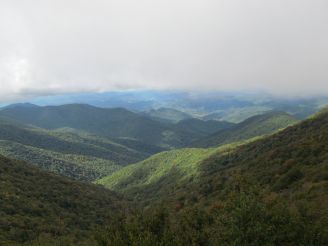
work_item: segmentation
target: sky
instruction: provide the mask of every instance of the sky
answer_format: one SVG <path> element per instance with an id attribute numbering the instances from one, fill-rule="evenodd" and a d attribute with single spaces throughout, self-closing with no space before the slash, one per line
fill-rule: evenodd
<path id="1" fill-rule="evenodd" d="M 305 95 L 328 94 L 328 0 L 150 0 L 0 0 L 0 101 L 12 101 L 39 96 L 79 92 L 99 92 L 130 89 L 217 90 L 263 90 L 279 95 Z"/>

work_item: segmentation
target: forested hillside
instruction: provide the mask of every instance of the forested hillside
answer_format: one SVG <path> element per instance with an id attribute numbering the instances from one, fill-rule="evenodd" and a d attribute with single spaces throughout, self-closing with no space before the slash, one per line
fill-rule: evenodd
<path id="1" fill-rule="evenodd" d="M 188 114 L 178 110 L 171 108 L 161 108 L 157 109 L 152 109 L 142 113 L 150 118 L 161 122 L 172 123 L 178 123 L 179 121 L 187 119 L 192 118 L 192 116 Z"/>
<path id="2" fill-rule="evenodd" d="M 221 190 L 220 186 L 237 173 L 248 176 L 262 184 L 268 186 L 272 191 L 279 192 L 285 189 L 292 189 L 295 194 L 294 188 L 308 190 L 311 186 L 312 192 L 316 189 L 323 191 L 327 184 L 327 151 L 326 147 L 328 140 L 328 113 L 324 112 L 313 118 L 267 137 L 257 138 L 252 139 L 247 142 L 241 142 L 210 149 L 183 149 L 161 153 L 151 157 L 141 162 L 122 169 L 98 181 L 111 189 L 129 192 L 134 196 L 139 193 L 141 201 L 146 197 L 150 198 L 163 189 L 167 193 L 157 196 L 164 199 L 169 195 L 175 194 L 181 184 L 185 194 L 195 194 L 196 191 L 200 192 L 198 199 L 203 198 L 208 201 L 212 194 L 219 194 Z M 169 182 L 174 182 L 174 189 L 167 188 L 173 184 Z M 212 187 L 216 181 L 218 186 Z M 192 177 L 182 179 L 180 177 Z M 154 189 L 153 193 L 149 191 Z"/>
<path id="3" fill-rule="evenodd" d="M 16 245 L 20 243 L 31 241 L 35 241 L 35 245 L 54 245 L 51 241 L 55 239 L 60 245 L 76 245 L 77 243 L 91 238 L 90 234 L 95 227 L 107 224 L 110 219 L 119 212 L 127 208 L 121 197 L 113 192 L 104 189 L 98 186 L 76 182 L 56 175 L 41 171 L 35 167 L 25 163 L 16 161 L 0 156 L 0 245 Z"/>
<path id="4" fill-rule="evenodd" d="M 261 115 L 257 115 L 249 118 L 244 121 L 229 128 L 221 130 L 217 132 L 203 138 L 192 143 L 191 142 L 191 146 L 196 147 L 211 147 L 244 140 L 263 135 L 272 133 L 280 129 L 282 129 L 288 126 L 295 124 L 298 120 L 286 113 L 282 112 L 270 112 Z"/>
<path id="5" fill-rule="evenodd" d="M 108 188 L 84 184 L 41 171 L 28 164 L 0 157 L 0 214 L 0 242 L 30 242 L 33 246 L 48 243 L 67 245 L 85 244 L 92 245 L 224 245 L 326 245 L 328 241 L 328 165 L 328 111 L 326 110 L 299 124 L 287 114 L 274 112 L 258 116 L 236 125 L 223 122 L 207 122 L 195 120 L 180 121 L 182 129 L 191 126 L 193 133 L 202 131 L 204 124 L 208 131 L 212 125 L 226 127 L 217 133 L 231 131 L 218 147 L 208 148 L 184 148 L 160 152 L 161 148 L 128 138 L 105 138 L 93 133 L 65 127 L 51 130 L 29 126 L 8 118 L 2 118 L 0 126 L 0 153 L 29 161 L 45 169 L 85 181 L 93 181 Z M 135 164 L 128 165 L 133 158 L 138 159 Z M 282 126 L 293 125 L 279 131 Z M 269 135 L 262 135 L 272 131 L 277 131 Z"/>
<path id="6" fill-rule="evenodd" d="M 208 245 L 324 245 L 328 244 L 328 178 L 327 173 L 328 147 L 328 110 L 310 119 L 267 137 L 261 138 L 238 146 L 222 147 L 207 154 L 205 150 L 196 158 L 185 159 L 190 163 L 190 169 L 186 168 L 184 161 L 176 162 L 180 156 L 188 155 L 188 151 L 195 153 L 192 149 L 173 154 L 161 154 L 137 164 L 131 168 L 122 169 L 111 176 L 100 181 L 113 189 L 122 189 L 125 194 L 134 198 L 137 204 L 148 205 L 142 217 L 128 218 L 120 229 L 109 229 L 103 240 L 107 242 L 118 242 L 117 237 L 111 237 L 112 233 L 118 233 L 121 240 L 125 242 L 133 242 L 123 237 L 125 233 L 132 233 L 134 240 L 145 242 L 151 238 L 156 245 L 169 242 L 173 245 L 187 244 Z M 165 170 L 165 174 L 159 177 L 147 175 L 150 168 L 156 173 L 160 170 Z M 172 156 L 174 164 L 167 167 L 165 156 Z M 152 230 L 154 225 L 162 227 L 160 231 Z M 156 209 L 157 204 L 165 204 Z M 147 229 L 138 230 L 139 226 Z"/>
<path id="7" fill-rule="evenodd" d="M 182 129 L 175 128 L 173 124 L 167 124 L 155 121 L 145 116 L 127 110 L 122 108 L 116 108 L 110 109 L 106 108 L 97 108 L 89 105 L 73 104 L 71 105 L 39 107 L 23 107 L 19 105 L 0 110 L 0 116 L 4 116 L 26 124 L 31 124 L 35 126 L 47 129 L 56 129 L 66 127 L 85 131 L 105 137 L 137 140 L 148 144 L 158 146 L 164 148 L 181 147 L 196 138 L 190 131 L 186 132 Z"/>
<path id="8" fill-rule="evenodd" d="M 17 159 L 24 160 L 39 166 L 46 170 L 53 171 L 63 175 L 86 181 L 91 181 L 110 174 L 121 167 L 144 159 L 149 156 L 162 150 L 161 148 L 155 147 L 151 147 L 138 143 L 126 143 L 130 147 L 112 141 L 112 140 L 84 132 L 71 129 L 60 129 L 51 131 L 25 125 L 8 119 L 2 118 L 0 121 L 0 154 Z M 135 145 L 137 150 L 133 149 Z"/>
<path id="9" fill-rule="evenodd" d="M 187 119 L 179 121 L 175 126 L 178 129 L 186 131 L 195 136 L 195 139 L 199 139 L 206 136 L 210 135 L 221 130 L 228 129 L 235 125 L 235 124 L 228 122 L 224 121 L 208 120 L 207 121 L 194 118 L 190 119 Z"/>

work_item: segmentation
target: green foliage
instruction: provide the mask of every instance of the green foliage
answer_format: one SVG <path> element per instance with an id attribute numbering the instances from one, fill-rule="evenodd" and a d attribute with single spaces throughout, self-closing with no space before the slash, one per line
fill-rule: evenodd
<path id="1" fill-rule="evenodd" d="M 202 139 L 198 140 L 191 144 L 192 146 L 197 147 L 209 147 L 218 146 L 229 143 L 250 139 L 254 137 L 272 133 L 278 130 L 286 127 L 296 123 L 298 121 L 291 116 L 283 112 L 271 112 L 264 114 L 251 117 L 240 123 L 227 129 L 219 131 Z"/>
<path id="2" fill-rule="evenodd" d="M 38 245 L 163 245 L 328 245 L 328 239 L 328 175 L 328 113 L 324 112 L 310 119 L 269 136 L 226 145 L 214 149 L 180 149 L 157 154 L 147 159 L 123 168 L 96 182 L 123 193 L 131 203 L 126 204 L 113 192 L 94 186 L 72 181 L 41 172 L 32 167 L 3 158 L 0 161 L 0 242 L 26 242 Z M 259 124 L 257 130 L 253 124 L 248 138 L 264 129 L 274 129 L 278 124 L 274 120 L 260 117 L 253 120 Z M 83 160 L 84 156 L 66 153 L 65 159 L 82 163 L 101 162 L 100 158 Z M 99 147 L 106 143 L 91 137 L 84 137 Z M 47 156 L 60 159 L 53 149 L 44 152 Z M 73 142 L 81 137 L 65 135 L 65 140 Z M 52 136 L 62 140 L 61 133 L 54 132 Z M 166 138 L 174 138 L 170 131 L 165 134 Z M 280 122 L 286 118 L 280 114 L 282 118 L 274 118 Z M 138 207 L 136 211 L 130 212 L 133 206 Z M 36 151 L 30 147 L 27 152 Z M 94 167 L 101 168 L 99 163 Z"/>
<path id="3" fill-rule="evenodd" d="M 297 181 L 302 178 L 303 178 L 304 175 L 303 174 L 299 169 L 294 167 L 294 168 L 291 169 L 286 173 L 280 177 L 279 178 L 273 186 L 273 189 L 278 191 L 284 189 L 288 188 L 292 183 Z"/>
<path id="4" fill-rule="evenodd" d="M 166 190 L 173 190 L 182 183 L 187 180 L 193 180 L 197 178 L 200 161 L 209 156 L 217 150 L 213 149 L 180 149 L 160 153 L 152 156 L 149 158 L 136 164 L 130 165 L 115 172 L 111 175 L 98 180 L 97 183 L 105 186 L 110 189 L 131 194 L 133 198 L 144 200 L 145 196 L 155 198 L 165 197 Z"/>
<path id="5" fill-rule="evenodd" d="M 192 118 L 194 119 L 189 119 L 183 120 L 179 122 L 174 126 L 182 131 L 186 131 L 189 132 L 195 136 L 195 140 L 198 138 L 204 137 L 214 133 L 220 130 L 226 129 L 230 128 L 236 124 L 234 124 L 229 122 L 223 121 L 210 120 L 206 121 L 198 119 Z"/>
<path id="6" fill-rule="evenodd" d="M 211 208 L 207 209 L 201 207 L 191 208 L 180 211 L 169 211 L 162 206 L 149 210 L 114 220 L 103 230 L 97 233 L 95 237 L 99 245 L 129 245 L 133 246 L 150 245 L 271 245 L 325 245 L 328 239 L 326 235 L 322 234 L 323 231 L 319 224 L 315 224 L 309 223 L 311 216 L 309 213 L 297 209 L 292 210 L 287 204 L 279 198 L 275 198 L 267 199 L 258 187 L 247 184 L 238 183 L 238 189 L 231 189 L 224 200 L 219 200 L 214 203 Z"/>
<path id="7" fill-rule="evenodd" d="M 21 243 L 30 241 L 36 239 L 40 236 L 45 237 L 49 237 L 54 239 L 67 236 L 73 241 L 81 241 L 88 236 L 90 231 L 97 226 L 103 224 L 108 220 L 116 213 L 122 210 L 124 205 L 120 196 L 114 193 L 99 187 L 74 181 L 48 173 L 40 171 L 36 168 L 25 163 L 14 161 L 0 156 L 0 239 L 1 245 L 6 245 L 10 243 Z"/>
<path id="8" fill-rule="evenodd" d="M 118 170 L 106 177 L 104 177 L 96 181 L 97 184 L 103 185 L 109 189 L 121 192 L 141 202 L 160 201 L 158 200 L 167 199 L 170 194 L 178 192 L 178 190 L 184 190 L 191 184 L 197 183 L 197 181 L 201 178 L 202 170 L 202 162 L 214 155 L 226 156 L 238 146 L 248 143 L 247 141 L 224 145 L 217 148 L 202 149 L 198 148 L 189 148 L 173 150 L 160 153 L 152 156 L 143 161 L 128 166 Z M 248 141 L 253 141 L 256 139 L 253 139 Z"/>
<path id="9" fill-rule="evenodd" d="M 146 116 L 132 112 L 122 108 L 99 108 L 88 105 L 75 104 L 70 105 L 39 107 L 19 107 L 6 108 L 0 111 L 0 116 L 16 120 L 26 124 L 29 124 L 48 129 L 56 129 L 66 127 L 72 128 L 85 131 L 108 138 L 124 138 L 137 140 L 149 144 L 159 146 L 163 148 L 180 147 L 190 142 L 194 138 L 189 132 L 185 132 L 179 129 L 175 128 L 174 124 L 167 124 L 152 120 Z"/>
<path id="10" fill-rule="evenodd" d="M 29 162 L 43 169 L 76 179 L 83 181 L 91 181 L 110 174 L 123 167 L 109 160 L 89 156 L 68 154 L 41 149 L 8 141 L 0 140 L 0 154 L 9 157 Z"/>
<path id="11" fill-rule="evenodd" d="M 161 202 L 165 204 L 173 210 L 186 211 L 193 207 L 200 209 L 208 209 L 216 205 L 223 210 L 209 216 L 213 221 L 203 233 L 218 233 L 208 237 L 212 240 L 203 244 L 225 245 L 326 245 L 328 234 L 328 212 L 327 208 L 328 200 L 328 182 L 327 177 L 328 161 L 328 113 L 324 113 L 313 118 L 279 132 L 270 136 L 256 139 L 240 145 L 223 146 L 218 149 L 204 150 L 204 155 L 199 155 L 197 161 L 190 159 L 185 169 L 179 167 L 183 162 L 170 169 L 170 163 L 180 159 L 188 160 L 183 155 L 196 149 L 182 149 L 174 153 L 178 155 L 166 162 L 165 159 L 174 152 L 163 153 L 142 162 L 115 172 L 111 178 L 104 178 L 111 188 L 123 191 L 128 196 L 135 199 L 140 204 L 152 207 Z M 141 176 L 149 169 L 148 173 L 155 174 L 157 169 L 162 170 L 168 168 L 159 177 L 149 184 L 138 186 L 141 181 L 142 185 L 151 175 Z M 252 185 L 234 182 L 239 176 L 248 177 L 253 182 L 258 184 L 255 192 L 248 189 Z M 198 240 L 195 245 L 201 245 Z M 232 192 L 230 187 L 235 187 Z"/>
<path id="12" fill-rule="evenodd" d="M 85 181 L 91 181 L 110 174 L 121 167 L 144 159 L 154 153 L 161 151 L 161 149 L 156 147 L 148 148 L 148 145 L 143 145 L 138 142 L 125 141 L 121 144 L 114 141 L 84 132 L 67 128 L 51 131 L 20 124 L 3 119 L 0 120 L 0 153 L 9 157 L 29 162 L 39 166 L 46 170 L 53 171 L 66 176 Z M 133 149 L 134 147 L 138 150 Z"/>

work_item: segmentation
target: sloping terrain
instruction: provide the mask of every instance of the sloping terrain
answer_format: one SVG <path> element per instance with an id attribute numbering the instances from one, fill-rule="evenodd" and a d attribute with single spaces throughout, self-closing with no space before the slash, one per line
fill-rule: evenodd
<path id="1" fill-rule="evenodd" d="M 287 189 L 291 192 L 286 194 L 297 197 L 298 192 L 307 194 L 326 202 L 328 194 L 323 193 L 328 184 L 328 178 L 327 174 L 328 166 L 328 112 L 324 112 L 310 119 L 267 137 L 249 140 L 249 144 L 245 142 L 222 146 L 216 149 L 182 149 L 177 151 L 161 153 L 141 162 L 122 169 L 98 181 L 100 183 L 115 190 L 121 190 L 128 194 L 138 195 L 140 200 L 151 199 L 155 197 L 165 200 L 169 197 L 186 197 L 195 196 L 198 200 L 210 201 L 209 197 L 217 197 L 224 189 L 225 184 L 239 173 L 243 176 L 247 176 L 274 192 L 280 192 Z M 160 177 L 156 177 L 155 173 L 161 173 Z M 192 177 L 184 179 L 180 177 L 188 177 Z"/>
<path id="2" fill-rule="evenodd" d="M 35 167 L 28 164 L 16 161 L 0 156 L 0 241 L 1 245 L 16 245 L 20 243 L 27 242 L 39 238 L 35 245 L 49 245 L 51 240 L 55 238 L 62 244 L 65 243 L 59 239 L 66 236 L 73 240 L 83 241 L 96 226 L 103 225 L 109 221 L 111 217 L 123 209 L 124 204 L 121 197 L 114 193 L 97 186 L 77 182 L 45 172 L 41 171 Z"/>
<path id="3" fill-rule="evenodd" d="M 151 241 L 156 245 L 221 245 L 327 245 L 328 239 L 328 110 L 312 118 L 269 136 L 255 139 L 247 143 L 231 146 L 222 146 L 217 149 L 182 149 L 178 152 L 170 152 L 162 153 L 132 166 L 120 170 L 108 177 L 102 179 L 98 182 L 110 188 L 120 190 L 135 200 L 145 210 L 139 217 L 125 218 L 123 226 L 118 229 L 113 226 L 105 232 L 104 241 L 115 244 L 123 240 L 127 244 L 137 241 L 143 243 Z M 180 157 L 187 161 L 179 161 Z M 127 239 L 126 234 L 132 235 Z"/>
<path id="4" fill-rule="evenodd" d="M 116 143 L 106 138 L 102 138 L 98 136 L 75 130 L 69 129 L 62 129 L 51 131 L 24 125 L 7 119 L 2 118 L 0 121 L 0 153 L 6 156 L 17 159 L 24 160 L 39 166 L 46 170 L 57 172 L 63 175 L 86 181 L 90 181 L 108 175 L 123 166 L 142 160 L 151 155 L 160 151 L 160 148 L 147 148 L 147 146 L 136 144 L 138 150 Z"/>
<path id="5" fill-rule="evenodd" d="M 182 130 L 189 132 L 195 136 L 195 138 L 199 138 L 207 136 L 216 132 L 222 130 L 230 128 L 236 124 L 224 121 L 208 120 L 207 121 L 193 118 L 192 119 L 188 119 L 182 120 L 175 125 L 176 128 Z"/>
<path id="6" fill-rule="evenodd" d="M 105 137 L 112 138 L 119 138 L 137 140 L 149 144 L 166 148 L 183 146 L 186 142 L 190 142 L 191 136 L 183 131 L 177 130 L 172 125 L 168 125 L 151 119 L 147 117 L 127 110 L 122 108 L 115 108 L 111 109 L 99 108 L 88 105 L 73 104 L 71 105 L 37 107 L 24 107 L 20 106 L 5 108 L 0 111 L 0 116 L 7 117 L 23 123 L 28 124 L 47 129 L 72 128 L 85 131 Z"/>
<path id="7" fill-rule="evenodd" d="M 149 193 L 145 189 L 149 186 L 155 185 L 162 180 L 168 179 L 166 188 L 169 189 L 173 188 L 171 184 L 176 185 L 176 183 L 193 176 L 197 173 L 199 161 L 203 160 L 205 157 L 210 155 L 214 151 L 211 149 L 181 149 L 177 150 L 173 150 L 157 154 L 145 160 L 135 164 L 133 164 L 114 173 L 110 176 L 101 179 L 96 183 L 105 185 L 108 189 L 118 190 L 121 192 L 133 192 L 133 190 L 137 190 L 154 195 L 156 194 L 156 187 Z M 160 197 L 160 193 L 156 195 Z M 160 184 L 164 186 L 166 184 Z"/>
<path id="8" fill-rule="evenodd" d="M 171 108 L 160 108 L 158 109 L 152 109 L 143 113 L 145 115 L 151 118 L 152 119 L 162 122 L 169 123 L 178 123 L 179 121 L 187 119 L 192 118 L 192 116 L 184 112 Z"/>
<path id="9" fill-rule="evenodd" d="M 211 147 L 244 140 L 263 135 L 272 133 L 278 130 L 286 127 L 296 123 L 297 119 L 284 112 L 271 112 L 260 115 L 254 116 L 234 126 L 227 129 L 222 130 L 208 136 L 196 141 L 190 145 L 193 147 Z"/>
<path id="10" fill-rule="evenodd" d="M 109 176 L 103 178 L 96 181 L 96 183 L 103 185 L 109 189 L 125 193 L 131 197 L 142 202 L 146 200 L 160 200 L 166 197 L 170 193 L 174 193 L 179 186 L 191 182 L 196 182 L 200 174 L 200 163 L 215 153 L 219 153 L 222 155 L 229 152 L 242 143 L 236 143 L 216 148 L 203 149 L 199 148 L 189 148 L 167 151 L 154 155 L 147 159 L 138 163 L 130 165 L 115 172 Z"/>

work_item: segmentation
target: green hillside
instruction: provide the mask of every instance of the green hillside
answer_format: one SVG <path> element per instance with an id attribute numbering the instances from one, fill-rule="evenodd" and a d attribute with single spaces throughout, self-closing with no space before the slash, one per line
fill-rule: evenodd
<path id="1" fill-rule="evenodd" d="M 183 146 L 193 138 L 190 134 L 183 131 L 178 130 L 171 125 L 165 124 L 151 119 L 147 117 L 127 110 L 122 108 L 115 108 L 111 109 L 99 108 L 88 105 L 76 104 L 71 105 L 36 107 L 22 107 L 20 106 L 5 108 L 0 111 L 0 116 L 4 116 L 26 124 L 31 124 L 35 126 L 47 129 L 72 128 L 85 131 L 108 138 L 120 138 L 138 140 L 145 143 L 162 147 L 167 148 Z"/>
<path id="2" fill-rule="evenodd" d="M 189 177 L 193 177 L 197 172 L 199 162 L 214 151 L 211 149 L 180 149 L 178 150 L 173 150 L 157 154 L 145 160 L 122 169 L 114 173 L 110 176 L 97 181 L 97 183 L 102 184 L 111 189 L 118 190 L 122 192 L 135 189 L 139 190 L 143 189 L 143 192 L 147 193 L 144 189 L 148 186 L 150 186 L 159 182 L 164 178 L 168 178 L 175 182 L 179 180 L 180 178 L 185 179 Z"/>
<path id="3" fill-rule="evenodd" d="M 98 182 L 114 189 L 121 190 L 136 201 L 142 207 L 148 206 L 140 216 L 125 219 L 123 225 L 118 229 L 113 226 L 107 229 L 103 241 L 115 244 L 121 240 L 126 243 L 153 241 L 154 245 L 166 245 L 169 241 L 171 245 L 326 245 L 328 241 L 328 161 L 328 110 L 309 119 L 270 136 L 252 140 L 248 143 L 232 146 L 222 146 L 217 149 L 189 149 L 159 154 L 135 165 L 119 170 L 109 177 L 103 178 Z M 130 238 L 123 237 L 128 233 L 132 234 Z M 178 161 L 180 157 L 186 161 Z M 157 231 L 152 228 L 162 228 Z"/>
<path id="4" fill-rule="evenodd" d="M 121 192 L 128 195 L 138 201 L 145 202 L 143 201 L 160 200 L 166 197 L 168 193 L 173 193 L 184 186 L 186 182 L 195 182 L 198 180 L 200 172 L 200 164 L 201 162 L 215 153 L 226 154 L 242 143 L 236 143 L 216 148 L 205 149 L 197 148 L 189 148 L 167 151 L 154 155 L 147 159 L 138 163 L 130 165 L 115 172 L 109 176 L 103 178 L 96 181 L 96 183 L 103 185 L 109 189 Z"/>
<path id="5" fill-rule="evenodd" d="M 30 162 L 45 170 L 53 172 L 82 181 L 92 181 L 107 175 L 109 175 L 123 166 L 109 160 L 86 155 L 69 154 L 33 147 L 28 145 L 24 145 L 10 141 L 0 140 L 0 154 L 7 157 Z"/>
<path id="6" fill-rule="evenodd" d="M 125 207 L 121 197 L 114 193 L 97 186 L 77 182 L 42 171 L 28 164 L 16 161 L 0 156 L 0 245 L 21 245 L 20 243 L 36 240 L 34 245 L 76 245 L 77 240 L 80 242 L 89 237 L 89 233 L 97 226 L 101 226 L 108 222 L 111 218 Z M 56 239 L 57 244 L 52 244 L 52 239 Z M 70 244 L 63 238 L 69 237 Z"/>
<path id="7" fill-rule="evenodd" d="M 192 116 L 184 112 L 171 108 L 161 108 L 157 109 L 153 109 L 143 113 L 152 119 L 162 122 L 171 123 L 178 123 L 179 121 L 187 119 L 192 118 Z"/>
<path id="8" fill-rule="evenodd" d="M 208 120 L 206 121 L 198 119 L 192 118 L 193 119 L 188 119 L 182 120 L 175 125 L 176 128 L 189 132 L 195 136 L 195 137 L 199 138 L 210 135 L 220 130 L 222 130 L 230 128 L 236 124 L 224 121 Z"/>
<path id="9" fill-rule="evenodd" d="M 116 143 L 111 140 L 87 133 L 71 129 L 60 129 L 51 131 L 28 126 L 2 118 L 0 121 L 0 153 L 5 156 L 29 162 L 39 166 L 46 170 L 53 171 L 63 175 L 86 181 L 91 181 L 110 174 L 121 167 L 142 160 L 155 153 L 162 150 L 159 148 L 150 148 L 141 144 L 135 143 L 138 149 L 136 150 L 129 147 Z"/>
<path id="10" fill-rule="evenodd" d="M 294 124 L 298 121 L 295 118 L 286 113 L 282 112 L 270 112 L 260 115 L 254 116 L 234 126 L 227 129 L 222 130 L 203 138 L 192 143 L 191 146 L 196 147 L 211 147 L 244 140 L 263 135 L 272 133 L 278 130 Z"/>
<path id="11" fill-rule="evenodd" d="M 223 185 L 220 180 L 236 176 L 237 172 L 250 177 L 261 184 L 265 184 L 274 192 L 293 187 L 292 185 L 302 189 L 311 183 L 318 179 L 319 191 L 326 185 L 327 167 L 326 144 L 328 140 L 325 133 L 328 129 L 328 113 L 323 113 L 314 118 L 288 128 L 268 137 L 259 137 L 251 139 L 246 142 L 238 142 L 211 149 L 182 149 L 158 154 L 138 163 L 119 170 L 107 177 L 101 179 L 97 182 L 111 189 L 124 192 L 129 195 L 142 201 L 160 200 L 179 196 L 183 197 L 192 194 L 199 200 L 209 201 L 212 193 L 218 195 L 222 189 L 219 185 Z M 218 182 L 217 186 L 211 187 L 211 182 Z M 181 191 L 182 195 L 178 195 Z"/>

